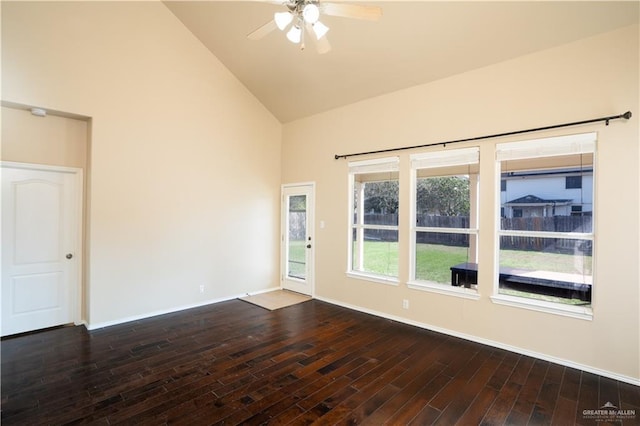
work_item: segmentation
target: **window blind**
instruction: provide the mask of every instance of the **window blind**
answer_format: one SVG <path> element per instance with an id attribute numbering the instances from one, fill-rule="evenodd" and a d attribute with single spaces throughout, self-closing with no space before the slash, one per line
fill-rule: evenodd
<path id="1" fill-rule="evenodd" d="M 590 133 L 539 139 L 518 142 L 502 143 L 496 145 L 496 159 L 499 161 L 545 157 L 561 156 L 566 155 L 590 153 L 595 152 L 597 133 Z"/>
<path id="2" fill-rule="evenodd" d="M 436 168 L 456 166 L 476 164 L 479 162 L 479 147 L 473 147 L 471 148 L 455 149 L 443 151 L 439 151 L 427 153 L 414 154 L 410 156 L 411 166 L 414 169 Z"/>
<path id="3" fill-rule="evenodd" d="M 349 162 L 348 165 L 350 174 L 376 173 L 393 172 L 399 172 L 399 157 L 387 157 L 378 159 Z"/>

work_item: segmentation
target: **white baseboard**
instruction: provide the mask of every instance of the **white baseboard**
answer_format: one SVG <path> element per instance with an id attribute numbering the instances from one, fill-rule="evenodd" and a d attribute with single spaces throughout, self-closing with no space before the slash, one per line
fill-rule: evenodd
<path id="1" fill-rule="evenodd" d="M 279 286 L 278 287 L 274 287 L 263 290 L 258 291 L 249 293 L 246 293 L 238 297 L 252 296 L 255 295 L 269 292 L 274 291 L 280 290 L 283 288 Z"/>
<path id="2" fill-rule="evenodd" d="M 322 297 L 316 295 L 315 298 L 328 303 L 395 321 L 444 334 L 474 342 L 494 347 L 527 356 L 595 374 L 637 386 L 640 386 L 640 379 L 623 375 L 613 372 L 574 362 L 570 360 L 563 359 L 494 341 L 427 324 L 373 310 L 331 299 Z"/>
<path id="3" fill-rule="evenodd" d="M 205 301 L 192 304 L 175 307 L 164 310 L 160 310 L 115 320 L 97 323 L 85 323 L 85 327 L 89 330 L 93 330 L 139 320 L 161 315 L 172 313 L 208 305 L 222 302 L 235 299 L 246 296 L 246 293 L 236 295 L 217 299 L 212 299 Z"/>
<path id="4" fill-rule="evenodd" d="M 282 287 L 272 287 L 267 289 L 249 293 L 244 293 L 217 299 L 212 299 L 194 304 L 185 305 L 167 309 L 155 311 L 139 315 L 124 318 L 116 320 L 98 323 L 88 323 L 83 320 L 78 325 L 84 325 L 89 330 L 93 330 L 115 325 L 122 324 L 128 322 L 135 321 L 152 317 L 199 307 L 235 299 L 249 295 L 254 295 L 278 290 Z"/>
<path id="5" fill-rule="evenodd" d="M 316 295 L 316 299 L 335 305 L 402 323 L 482 344 L 502 349 L 576 369 L 588 372 L 637 386 L 640 386 L 640 379 L 623 375 L 613 372 L 578 363 L 568 360 L 494 341 L 423 323 L 350 304 Z M 268 289 L 221 298 L 208 300 L 194 304 L 185 305 L 164 310 L 160 310 L 116 320 L 97 323 L 89 323 L 82 321 L 77 325 L 83 325 L 89 330 L 93 330 L 162 315 L 222 302 L 235 299 L 249 295 L 259 294 L 280 289 L 280 287 L 274 287 Z"/>

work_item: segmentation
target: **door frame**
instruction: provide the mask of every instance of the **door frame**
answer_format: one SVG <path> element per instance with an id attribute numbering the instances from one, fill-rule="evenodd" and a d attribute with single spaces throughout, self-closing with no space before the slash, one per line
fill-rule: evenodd
<path id="1" fill-rule="evenodd" d="M 286 271 L 286 266 L 287 252 L 285 232 L 287 228 L 287 224 L 288 212 L 285 205 L 285 189 L 300 188 L 306 188 L 310 194 L 309 197 L 310 203 L 307 204 L 307 235 L 311 237 L 311 246 L 307 257 L 308 267 L 306 281 L 309 286 L 309 296 L 315 297 L 315 249 L 316 245 L 315 230 L 315 182 L 301 182 L 297 183 L 285 184 L 281 185 L 281 215 L 280 244 L 280 288 L 284 290 L 284 283 Z"/>
<path id="2" fill-rule="evenodd" d="M 0 168 L 7 168 L 37 171 L 43 171 L 65 173 L 74 176 L 74 197 L 71 208 L 72 213 L 71 222 L 74 224 L 71 239 L 75 244 L 74 257 L 76 261 L 70 270 L 69 277 L 70 282 L 69 301 L 71 318 L 76 326 L 84 323 L 82 318 L 83 304 L 83 286 L 84 254 L 84 242 L 83 235 L 84 223 L 83 219 L 84 215 L 84 182 L 83 169 L 74 167 L 27 163 L 8 161 L 0 161 Z"/>

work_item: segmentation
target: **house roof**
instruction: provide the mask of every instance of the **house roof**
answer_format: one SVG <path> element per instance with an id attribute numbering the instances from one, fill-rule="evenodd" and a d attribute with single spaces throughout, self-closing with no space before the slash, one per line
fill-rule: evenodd
<path id="1" fill-rule="evenodd" d="M 639 20 L 639 2 L 613 1 L 514 1 L 507 2 L 469 1 L 365 1 L 363 4 L 381 6 L 383 15 L 379 22 L 324 16 L 320 18 L 330 29 L 327 35 L 333 49 L 328 53 L 319 55 L 310 41 L 304 51 L 286 39 L 285 34 L 276 29 L 258 41 L 247 39 L 246 35 L 271 20 L 275 12 L 285 10 L 278 1 L 180 1 L 164 1 L 169 9 L 281 122 L 285 123 L 369 98 L 441 79 L 634 24 Z M 361 0 L 349 0 L 348 3 L 362 3 Z M 326 0 L 338 3 L 345 0 Z"/>
<path id="2" fill-rule="evenodd" d="M 515 199 L 507 202 L 506 205 L 511 205 L 515 204 L 520 205 L 559 205 L 571 203 L 572 199 L 545 199 L 532 195 L 526 195 L 526 196 Z"/>

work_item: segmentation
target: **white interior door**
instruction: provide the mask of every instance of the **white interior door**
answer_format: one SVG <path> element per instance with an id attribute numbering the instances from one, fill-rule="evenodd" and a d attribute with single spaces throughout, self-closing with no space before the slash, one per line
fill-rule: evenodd
<path id="1" fill-rule="evenodd" d="M 82 186 L 81 172 L 77 169 L 41 167 L 2 162 L 2 336 L 75 322 L 79 303 L 77 292 L 80 273 L 80 213 Z"/>
<path id="2" fill-rule="evenodd" d="M 299 185 L 287 185 L 282 188 L 282 235 L 281 266 L 282 288 L 308 295 L 313 295 L 314 253 L 313 221 L 314 201 L 314 184 L 303 184 Z"/>

